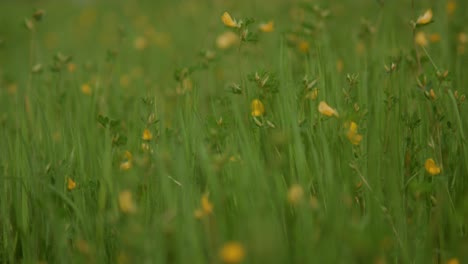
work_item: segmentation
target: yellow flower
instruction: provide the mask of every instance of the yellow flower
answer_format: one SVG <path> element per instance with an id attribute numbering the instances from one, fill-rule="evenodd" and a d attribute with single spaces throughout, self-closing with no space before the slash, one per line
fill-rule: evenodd
<path id="1" fill-rule="evenodd" d="M 204 215 L 203 210 L 199 209 L 196 209 L 194 212 L 194 216 L 196 219 L 200 219 L 203 218 Z"/>
<path id="2" fill-rule="evenodd" d="M 204 214 L 211 214 L 213 211 L 213 204 L 209 201 L 208 194 L 209 193 L 204 193 L 206 194 L 202 195 L 201 202 L 201 208 Z"/>
<path id="3" fill-rule="evenodd" d="M 456 258 L 452 258 L 450 259 L 445 263 L 450 264 L 459 264 L 460 263 L 458 259 Z"/>
<path id="4" fill-rule="evenodd" d="M 433 100 L 437 99 L 437 97 L 433 89 L 430 89 L 429 94 L 430 98 Z"/>
<path id="5" fill-rule="evenodd" d="M 434 33 L 429 36 L 429 40 L 433 43 L 439 42 L 441 39 L 441 38 L 440 34 L 436 33 Z"/>
<path id="6" fill-rule="evenodd" d="M 267 23 L 263 23 L 259 25 L 260 32 L 261 31 L 266 33 L 270 32 L 273 32 L 274 30 L 274 21 L 270 21 Z"/>
<path id="7" fill-rule="evenodd" d="M 434 176 L 440 174 L 441 170 L 441 169 L 432 158 L 430 158 L 426 160 L 424 165 L 427 172 L 432 175 Z"/>
<path id="8" fill-rule="evenodd" d="M 305 40 L 300 40 L 298 43 L 298 47 L 299 51 L 303 53 L 307 53 L 309 50 L 309 43 Z"/>
<path id="9" fill-rule="evenodd" d="M 130 214 L 135 213 L 137 209 L 132 197 L 132 193 L 130 191 L 126 190 L 119 192 L 119 202 L 120 210 L 124 213 Z"/>
<path id="10" fill-rule="evenodd" d="M 428 24 L 432 22 L 433 13 L 431 9 L 428 9 L 424 14 L 419 17 L 418 18 L 416 22 L 417 25 L 424 25 Z"/>
<path id="11" fill-rule="evenodd" d="M 130 151 L 128 151 L 128 150 L 124 152 L 124 157 L 128 160 L 132 160 L 133 158 L 133 157 Z"/>
<path id="12" fill-rule="evenodd" d="M 236 242 L 232 241 L 225 244 L 220 251 L 219 255 L 222 261 L 227 264 L 234 264 L 239 263 L 243 261 L 245 257 L 245 250 L 243 246 L 238 242 Z"/>
<path id="13" fill-rule="evenodd" d="M 333 108 L 329 106 L 326 102 L 322 101 L 319 103 L 318 110 L 322 115 L 329 116 L 329 117 L 334 116 L 338 117 L 339 115 L 337 111 Z"/>
<path id="14" fill-rule="evenodd" d="M 314 88 L 313 90 L 307 93 L 305 97 L 308 99 L 315 100 L 317 99 L 318 95 L 318 88 Z"/>
<path id="15" fill-rule="evenodd" d="M 463 45 L 467 43 L 468 43 L 468 35 L 466 33 L 462 32 L 458 34 L 458 40 L 459 44 Z"/>
<path id="16" fill-rule="evenodd" d="M 145 129 L 143 132 L 142 139 L 146 141 L 148 141 L 152 140 L 152 136 L 153 138 L 151 131 L 149 129 Z"/>
<path id="17" fill-rule="evenodd" d="M 227 49 L 238 44 L 240 41 L 238 35 L 231 31 L 227 31 L 217 37 L 216 42 L 217 47 L 220 49 Z"/>
<path id="18" fill-rule="evenodd" d="M 251 104 L 251 114 L 253 117 L 257 117 L 261 116 L 265 113 L 265 109 L 263 103 L 258 99 L 254 99 Z"/>
<path id="19" fill-rule="evenodd" d="M 131 167 L 132 169 L 132 162 L 129 160 L 125 161 L 120 164 L 120 169 L 124 171 L 126 171 L 130 169 Z"/>
<path id="20" fill-rule="evenodd" d="M 194 212 L 194 217 L 197 219 L 201 219 L 206 215 L 212 214 L 213 212 L 213 205 L 209 199 L 209 195 L 208 193 L 204 193 L 201 198 L 200 203 L 201 208 L 196 209 Z"/>
<path id="21" fill-rule="evenodd" d="M 423 47 L 428 45 L 428 41 L 425 33 L 420 31 L 415 34 L 414 40 L 416 44 Z"/>
<path id="22" fill-rule="evenodd" d="M 75 181 L 69 177 L 68 176 L 67 183 L 67 188 L 70 192 L 71 191 L 76 188 L 77 185 Z"/>
<path id="23" fill-rule="evenodd" d="M 75 72 L 76 68 L 76 64 L 72 63 L 68 63 L 67 66 L 68 73 L 69 72 L 71 73 Z"/>
<path id="24" fill-rule="evenodd" d="M 288 202 L 293 205 L 295 205 L 299 203 L 303 198 L 304 194 L 303 188 L 298 184 L 295 184 L 291 186 L 288 191 Z"/>
<path id="25" fill-rule="evenodd" d="M 92 91 L 90 85 L 86 83 L 87 84 L 83 84 L 81 87 L 81 92 L 86 95 L 91 95 Z"/>
<path id="26" fill-rule="evenodd" d="M 235 28 L 239 27 L 239 24 L 232 18 L 228 12 L 224 12 L 221 18 L 224 25 L 228 26 L 229 27 Z"/>
<path id="27" fill-rule="evenodd" d="M 453 15 L 456 9 L 457 5 L 455 0 L 449 0 L 446 5 L 447 14 L 450 16 Z"/>
<path id="28" fill-rule="evenodd" d="M 147 40 L 143 37 L 139 36 L 141 37 L 137 37 L 134 41 L 134 48 L 137 50 L 144 50 L 147 46 Z"/>
<path id="29" fill-rule="evenodd" d="M 359 145 L 359 144 L 362 140 L 363 136 L 359 134 L 358 133 L 358 125 L 354 122 L 351 121 L 351 122 L 346 125 L 348 128 L 346 135 L 350 142 L 355 145 Z"/>

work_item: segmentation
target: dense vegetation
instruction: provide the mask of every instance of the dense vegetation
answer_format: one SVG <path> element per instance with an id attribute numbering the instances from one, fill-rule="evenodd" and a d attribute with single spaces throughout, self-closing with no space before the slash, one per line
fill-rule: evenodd
<path id="1" fill-rule="evenodd" d="M 468 86 L 468 3 L 464 1 L 343 0 L 289 1 L 272 0 L 74 1 L 1 1 L 0 6 L 0 263 L 403 263 L 468 263 L 468 147 L 466 94 Z"/>

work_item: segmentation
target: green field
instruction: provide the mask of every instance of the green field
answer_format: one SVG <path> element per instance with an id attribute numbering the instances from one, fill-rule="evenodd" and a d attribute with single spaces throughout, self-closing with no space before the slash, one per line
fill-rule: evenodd
<path id="1" fill-rule="evenodd" d="M 327 0 L 304 1 L 259 0 L 55 1 L 0 1 L 0 263 L 389 263 L 468 263 L 468 110 L 468 2 L 461 0 Z"/>

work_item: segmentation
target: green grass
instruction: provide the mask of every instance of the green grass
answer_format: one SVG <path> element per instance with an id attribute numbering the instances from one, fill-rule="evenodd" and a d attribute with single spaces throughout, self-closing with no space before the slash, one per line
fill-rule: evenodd
<path id="1" fill-rule="evenodd" d="M 468 153 L 467 130 L 468 44 L 460 40 L 460 33 L 468 34 L 467 3 L 458 0 L 453 15 L 446 12 L 447 1 L 313 1 L 312 5 L 297 1 L 138 1 L 56 1 L 4 1 L 0 6 L 0 263 L 222 263 L 221 248 L 233 240 L 241 245 L 246 255 L 238 261 L 249 263 L 468 263 Z M 223 50 L 216 47 L 216 38 L 228 29 L 220 20 L 225 10 L 238 20 L 253 18 L 257 21 L 247 27 L 258 34 L 258 40 Z M 413 42 L 413 33 L 421 31 L 429 38 L 436 32 L 441 38 L 422 48 Z M 430 7 L 434 12 L 434 22 L 414 30 L 411 24 Z M 350 121 L 356 122 L 362 141 L 352 145 L 347 135 Z M 339 116 L 326 117 L 317 110 L 322 100 L 338 111 Z M 251 106 L 253 99 L 261 99 L 266 114 L 253 118 Z M 432 158 L 442 171 L 433 177 L 425 170 L 425 161 Z M 274 20 L 274 33 L 258 32 L 258 24 Z M 37 7 L 47 11 L 40 22 L 31 17 Z M 153 134 L 144 151 L 142 135 L 147 128 Z M 215 51 L 215 58 L 199 56 L 199 51 Z M 127 170 L 120 169 L 125 160 L 133 165 Z M 122 201 L 124 193 L 131 192 L 131 201 Z M 23 27 L 25 17 L 35 29 Z M 310 47 L 304 52 L 299 48 L 301 41 Z M 84 83 L 90 86 L 90 94 L 82 91 Z M 305 87 L 314 80 L 318 82 L 310 90 Z M 68 179 L 77 185 L 69 191 Z M 139 40 L 145 49 L 134 48 Z M 194 215 L 205 208 L 201 219 Z M 395 62 L 395 70 L 385 70 Z M 327 9 L 331 15 L 320 17 Z"/>

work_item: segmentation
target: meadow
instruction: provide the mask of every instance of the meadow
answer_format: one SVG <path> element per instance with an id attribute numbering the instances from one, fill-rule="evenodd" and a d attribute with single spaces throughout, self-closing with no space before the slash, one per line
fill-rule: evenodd
<path id="1" fill-rule="evenodd" d="M 460 0 L 330 0 L 298 1 L 265 0 L 55 1 L 51 0 L 33 1 L 0 1 L 0 263 L 373 263 L 422 263 L 451 264 L 468 263 L 468 111 L 466 100 L 468 86 L 468 2 Z"/>

